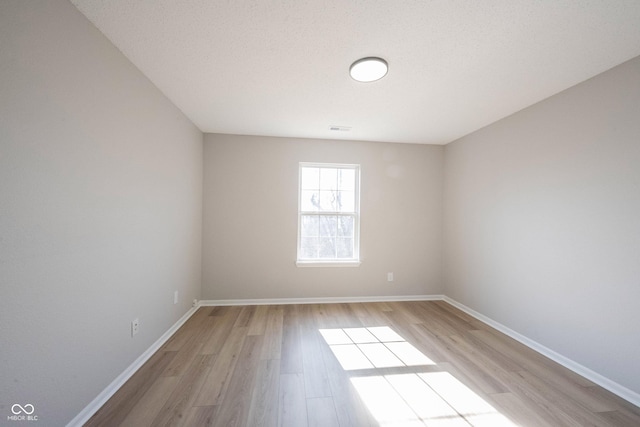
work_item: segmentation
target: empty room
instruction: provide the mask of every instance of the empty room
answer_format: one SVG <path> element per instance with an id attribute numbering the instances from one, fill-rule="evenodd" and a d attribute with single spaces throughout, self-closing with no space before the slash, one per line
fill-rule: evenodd
<path id="1" fill-rule="evenodd" d="M 272 0 L 0 0 L 0 426 L 549 426 L 640 426 L 640 2 L 633 0 L 278 1 Z"/>

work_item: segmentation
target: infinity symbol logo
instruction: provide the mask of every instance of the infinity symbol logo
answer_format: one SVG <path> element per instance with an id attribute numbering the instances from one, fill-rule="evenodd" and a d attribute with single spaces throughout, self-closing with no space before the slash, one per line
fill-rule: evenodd
<path id="1" fill-rule="evenodd" d="M 23 406 L 19 404 L 14 404 L 11 408 L 11 410 L 14 415 L 18 415 L 22 413 L 23 412 L 28 415 L 34 414 L 33 413 L 35 409 L 33 405 L 31 404 L 27 404 Z"/>

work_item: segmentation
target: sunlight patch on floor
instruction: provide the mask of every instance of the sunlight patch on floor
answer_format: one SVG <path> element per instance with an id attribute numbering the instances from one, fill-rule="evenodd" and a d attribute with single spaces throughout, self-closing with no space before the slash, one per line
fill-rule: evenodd
<path id="1" fill-rule="evenodd" d="M 473 426 L 502 427 L 511 427 L 516 426 L 511 421 L 501 414 L 492 406 L 448 372 L 431 372 L 418 374 L 426 383 L 458 412 L 466 418 Z"/>
<path id="2" fill-rule="evenodd" d="M 435 363 L 407 341 L 403 342 L 397 342 L 385 343 L 386 347 L 394 353 L 407 366 L 434 365 Z"/>
<path id="3" fill-rule="evenodd" d="M 357 346 L 372 363 L 376 368 L 405 366 L 383 343 L 369 343 L 367 344 L 358 344 Z"/>
<path id="4" fill-rule="evenodd" d="M 448 427 L 518 427 L 484 400 L 447 372 L 437 372 L 424 374 L 408 374 L 377 376 L 353 377 L 351 381 L 369 411 L 381 426 L 423 426 Z"/>
<path id="5" fill-rule="evenodd" d="M 378 339 L 370 332 L 369 332 L 367 328 L 345 328 L 344 331 L 354 343 L 358 344 L 363 343 L 371 343 L 378 342 Z"/>
<path id="6" fill-rule="evenodd" d="M 356 345 L 332 345 L 330 347 L 333 353 L 341 365 L 343 369 L 347 371 L 365 369 L 370 369 L 374 367 L 372 363 L 369 360 Z"/>
<path id="7" fill-rule="evenodd" d="M 407 403 L 420 419 L 427 421 L 429 426 L 466 427 L 470 426 L 465 420 L 416 374 L 404 374 L 402 375 L 390 375 L 385 377 L 395 390 Z"/>
<path id="8" fill-rule="evenodd" d="M 342 366 L 346 370 L 352 370 L 391 367 L 432 365 L 436 364 L 416 348 L 405 340 L 389 327 L 385 327 L 320 329 L 319 331 Z"/>
<path id="9" fill-rule="evenodd" d="M 358 374 L 350 379 L 353 386 L 372 415 L 381 426 L 387 426 L 480 427 L 518 427 L 491 405 L 448 372 L 440 371 L 433 371 L 435 363 L 389 327 L 382 327 L 319 329 L 320 333 L 345 371 L 374 370 L 381 368 L 412 367 L 414 372 L 405 374 L 371 375 L 369 371 Z"/>
<path id="10" fill-rule="evenodd" d="M 351 379 L 351 381 L 369 410 L 376 420 L 381 426 L 424 426 L 416 414 L 407 404 L 386 380 L 383 376 L 374 376 L 372 377 L 356 377 Z"/>

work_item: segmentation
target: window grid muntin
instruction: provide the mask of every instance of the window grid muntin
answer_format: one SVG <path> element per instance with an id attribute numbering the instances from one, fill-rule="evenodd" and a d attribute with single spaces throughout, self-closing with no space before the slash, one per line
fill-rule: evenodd
<path id="1" fill-rule="evenodd" d="M 319 220 L 318 229 L 315 235 L 310 233 L 303 233 L 301 229 L 299 259 L 304 260 L 351 260 L 356 259 L 355 225 L 357 220 L 355 214 L 341 213 L 321 213 L 314 212 L 310 213 L 301 213 L 300 216 L 301 225 L 306 217 L 317 217 L 336 218 L 334 233 L 324 233 L 321 229 L 323 221 Z M 315 256 L 306 256 L 302 246 L 302 239 L 316 239 L 318 242 L 316 246 Z M 334 249 L 332 257 L 321 256 L 322 247 L 320 243 L 324 240 L 333 240 L 332 248 Z M 340 218 L 351 218 L 352 222 L 352 230 L 351 234 L 340 233 Z M 341 251 L 344 253 L 350 253 L 352 256 L 340 256 Z M 340 241 L 344 245 L 339 245 Z M 304 225 L 300 226 L 304 229 Z"/>

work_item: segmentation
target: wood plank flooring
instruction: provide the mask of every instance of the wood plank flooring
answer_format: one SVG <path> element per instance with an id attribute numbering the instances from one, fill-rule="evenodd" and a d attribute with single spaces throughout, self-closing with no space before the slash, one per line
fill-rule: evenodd
<path id="1" fill-rule="evenodd" d="M 640 409 L 442 301 L 425 302 L 355 303 L 343 304 L 201 307 L 162 347 L 89 421 L 85 426 L 322 426 L 551 426 L 640 426 Z"/>

